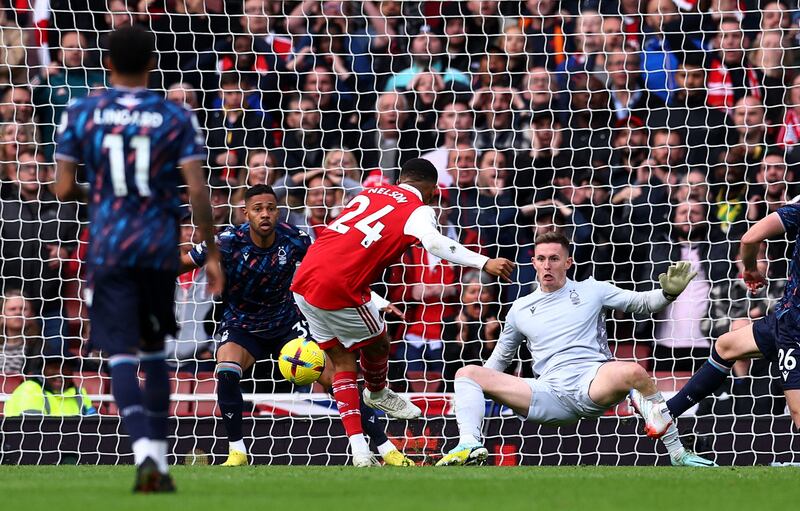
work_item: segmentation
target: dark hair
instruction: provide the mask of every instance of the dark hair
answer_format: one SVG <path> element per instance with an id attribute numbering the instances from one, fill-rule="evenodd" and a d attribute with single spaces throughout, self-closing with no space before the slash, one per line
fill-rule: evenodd
<path id="1" fill-rule="evenodd" d="M 232 86 L 239 87 L 244 89 L 246 85 L 250 85 L 247 76 L 234 71 L 223 72 L 220 78 L 220 87 L 227 86 Z"/>
<path id="2" fill-rule="evenodd" d="M 438 183 L 438 171 L 432 162 L 423 158 L 414 158 L 404 163 L 401 169 L 399 179 L 404 182 L 409 181 L 434 184 Z"/>
<path id="3" fill-rule="evenodd" d="M 555 231 L 551 231 L 538 235 L 534 241 L 534 245 L 537 246 L 541 244 L 548 244 L 552 243 L 559 244 L 566 249 L 569 254 L 571 248 L 571 244 L 568 238 L 563 234 L 559 232 Z"/>
<path id="4" fill-rule="evenodd" d="M 245 201 L 255 196 L 265 194 L 274 195 L 277 201 L 277 195 L 271 186 L 263 184 L 258 184 L 247 189 L 245 193 Z"/>
<path id="5" fill-rule="evenodd" d="M 766 152 L 763 158 L 765 158 L 768 156 L 779 156 L 781 159 L 786 160 L 786 152 L 781 146 L 775 145 L 769 145 Z"/>
<path id="6" fill-rule="evenodd" d="M 152 34 L 139 26 L 135 25 L 120 28 L 112 32 L 109 38 L 109 57 L 116 71 L 125 75 L 137 75 L 149 71 L 155 50 L 155 42 Z"/>

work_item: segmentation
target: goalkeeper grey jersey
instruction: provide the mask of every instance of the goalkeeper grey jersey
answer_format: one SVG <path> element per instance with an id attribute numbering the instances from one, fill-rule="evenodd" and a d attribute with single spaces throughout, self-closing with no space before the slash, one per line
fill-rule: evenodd
<path id="1" fill-rule="evenodd" d="M 605 322 L 607 310 L 611 309 L 641 313 L 654 313 L 669 304 L 660 289 L 642 293 L 621 289 L 607 282 L 599 282 L 591 278 L 577 283 L 568 279 L 564 287 L 554 292 L 546 293 L 539 289 L 530 294 L 515 301 L 508 314 L 499 341 L 485 366 L 500 371 L 505 370 L 514 358 L 521 343 L 525 341 L 533 357 L 533 369 L 538 378 L 585 363 L 603 362 L 613 358 L 608 346 Z"/>

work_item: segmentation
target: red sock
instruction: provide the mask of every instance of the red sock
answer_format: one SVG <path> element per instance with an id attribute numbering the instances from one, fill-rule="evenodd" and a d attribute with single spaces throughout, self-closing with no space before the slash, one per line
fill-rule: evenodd
<path id="1" fill-rule="evenodd" d="M 373 393 L 381 390 L 386 387 L 387 383 L 386 379 L 388 371 L 388 354 L 376 358 L 373 354 L 372 358 L 362 351 L 360 359 L 360 363 L 365 382 L 366 388 Z"/>
<path id="2" fill-rule="evenodd" d="M 353 372 L 339 372 L 334 375 L 332 383 L 332 389 L 344 428 L 348 437 L 358 434 L 363 434 L 361 422 L 359 389 L 356 381 L 357 373 Z"/>

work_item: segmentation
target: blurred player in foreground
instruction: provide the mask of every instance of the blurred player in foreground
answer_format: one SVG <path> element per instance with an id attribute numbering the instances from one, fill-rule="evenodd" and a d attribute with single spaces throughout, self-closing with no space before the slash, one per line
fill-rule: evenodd
<path id="1" fill-rule="evenodd" d="M 371 298 L 370 285 L 412 245 L 419 243 L 432 254 L 455 263 L 483 270 L 492 275 L 508 279 L 515 265 L 506 259 L 491 259 L 471 251 L 438 232 L 434 210 L 429 205 L 437 191 L 438 172 L 430 161 L 418 158 L 407 161 L 401 168 L 398 185 L 369 188 L 352 199 L 334 222 L 330 223 L 312 246 L 296 274 L 291 288 L 301 311 L 308 321 L 312 336 L 326 352 L 333 369 L 333 391 L 356 465 L 372 455 L 362 432 L 357 382 L 357 352 L 365 381 L 364 404 L 382 410 L 392 417 L 404 419 L 416 418 L 422 413 L 419 408 L 387 388 L 389 341 L 379 309 Z"/>
<path id="2" fill-rule="evenodd" d="M 297 266 L 304 258 L 311 242 L 307 234 L 292 226 L 278 222 L 278 200 L 271 186 L 256 185 L 245 192 L 245 215 L 247 222 L 237 227 L 229 227 L 216 236 L 227 282 L 222 296 L 226 305 L 223 314 L 222 329 L 222 341 L 216 352 L 216 368 L 218 401 L 229 439 L 229 456 L 223 466 L 239 466 L 248 464 L 247 449 L 244 443 L 242 427 L 243 399 L 240 381 L 243 373 L 257 361 L 271 359 L 277 361 L 281 349 L 286 342 L 298 337 L 308 337 L 307 323 L 299 312 L 289 288 Z M 362 426 L 376 444 L 387 465 L 408 466 L 415 464 L 402 454 L 387 437 L 372 409 L 361 406 Z M 181 257 L 182 271 L 187 271 L 205 264 L 207 260 L 207 245 L 203 242 Z M 319 381 L 327 389 L 331 387 L 332 369 L 328 364 Z M 379 464 L 373 457 L 364 458 L 362 466 L 374 466 Z"/>
<path id="3" fill-rule="evenodd" d="M 605 316 L 607 309 L 639 313 L 656 313 L 670 304 L 686 287 L 695 276 L 687 262 L 677 263 L 659 277 L 661 289 L 641 293 L 618 288 L 611 284 L 590 279 L 578 282 L 567 279 L 567 272 L 572 265 L 570 241 L 561 234 L 552 232 L 540 235 L 535 241 L 533 262 L 540 287 L 534 292 L 515 301 L 508 313 L 500 339 L 485 366 L 472 365 L 461 368 L 455 377 L 455 410 L 460 432 L 459 444 L 438 462 L 437 466 L 477 464 L 487 459 L 488 451 L 479 440 L 485 409 L 485 396 L 512 409 L 521 419 L 549 425 L 563 425 L 603 415 L 606 410 L 620 402 L 635 388 L 643 397 L 633 404 L 645 420 L 647 436 L 663 439 L 673 465 L 710 466 L 714 464 L 685 449 L 679 440 L 677 428 L 655 383 L 642 366 L 634 362 L 614 361 L 606 339 Z M 525 341 L 534 359 L 533 370 L 538 378 L 524 379 L 503 373 Z"/>
<path id="4" fill-rule="evenodd" d="M 138 27 L 125 27 L 110 34 L 108 64 L 113 89 L 76 101 L 63 115 L 58 132 L 56 193 L 60 200 L 86 200 L 87 192 L 76 181 L 78 168 L 82 163 L 88 182 L 90 234 L 87 262 L 87 288 L 92 346 L 103 350 L 109 358 L 113 395 L 132 445 L 137 472 L 134 492 L 175 491 L 167 466 L 167 437 L 170 388 L 164 350 L 165 335 L 176 333 L 174 298 L 179 259 L 179 222 L 182 203 L 179 187 L 187 184 L 195 218 L 208 248 L 208 272 L 209 292 L 222 292 L 223 280 L 212 229 L 211 211 L 202 165 L 206 155 L 197 121 L 191 112 L 146 89 L 148 73 L 154 64 L 154 36 Z M 138 369 L 145 373 L 144 391 L 139 387 Z"/>
<path id="5" fill-rule="evenodd" d="M 797 363 L 800 352 L 800 298 L 798 291 L 800 276 L 800 204 L 790 203 L 780 208 L 755 224 L 741 238 L 741 256 L 744 269 L 743 278 L 749 290 L 754 293 L 766 284 L 766 278 L 757 267 L 757 258 L 762 242 L 787 235 L 795 244 L 784 294 L 772 312 L 750 324 L 721 336 L 712 346 L 709 360 L 700 368 L 677 394 L 666 403 L 673 416 L 677 417 L 715 391 L 724 383 L 736 361 L 763 357 L 772 362 L 777 362 L 788 407 L 795 426 L 800 429 L 800 368 Z"/>

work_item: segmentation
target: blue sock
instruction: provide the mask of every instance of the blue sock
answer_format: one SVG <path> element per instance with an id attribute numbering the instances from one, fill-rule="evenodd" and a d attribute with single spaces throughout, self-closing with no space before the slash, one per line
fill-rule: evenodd
<path id="1" fill-rule="evenodd" d="M 166 440 L 168 432 L 168 420 L 170 397 L 170 386 L 167 366 L 165 361 L 166 353 L 162 350 L 157 352 L 141 352 L 139 356 L 141 367 L 145 375 L 144 396 L 144 404 L 150 428 L 150 439 L 155 440 Z"/>
<path id="2" fill-rule="evenodd" d="M 137 356 L 126 354 L 112 355 L 109 360 L 109 364 L 112 382 L 112 392 L 120 414 L 122 422 L 132 444 L 142 438 L 149 438 L 149 428 L 147 416 L 143 405 L 142 394 L 138 380 L 138 373 L 139 360 Z"/>
<path id="3" fill-rule="evenodd" d="M 729 375 L 734 362 L 723 359 L 716 351 L 715 347 L 712 346 L 710 358 L 701 367 L 678 393 L 666 403 L 673 417 L 677 418 L 690 408 L 719 388 L 725 381 Z"/>
<path id="4" fill-rule="evenodd" d="M 385 432 L 384 426 L 376 415 L 374 410 L 366 405 L 361 400 L 360 407 L 362 429 L 370 439 L 372 439 L 376 446 L 380 446 L 388 441 L 388 438 Z"/>
<path id="5" fill-rule="evenodd" d="M 218 403 L 228 435 L 229 442 L 235 442 L 243 439 L 242 426 L 243 401 L 242 392 L 240 386 L 240 381 L 242 374 L 242 368 L 237 363 L 231 362 L 219 362 L 216 368 Z"/>

